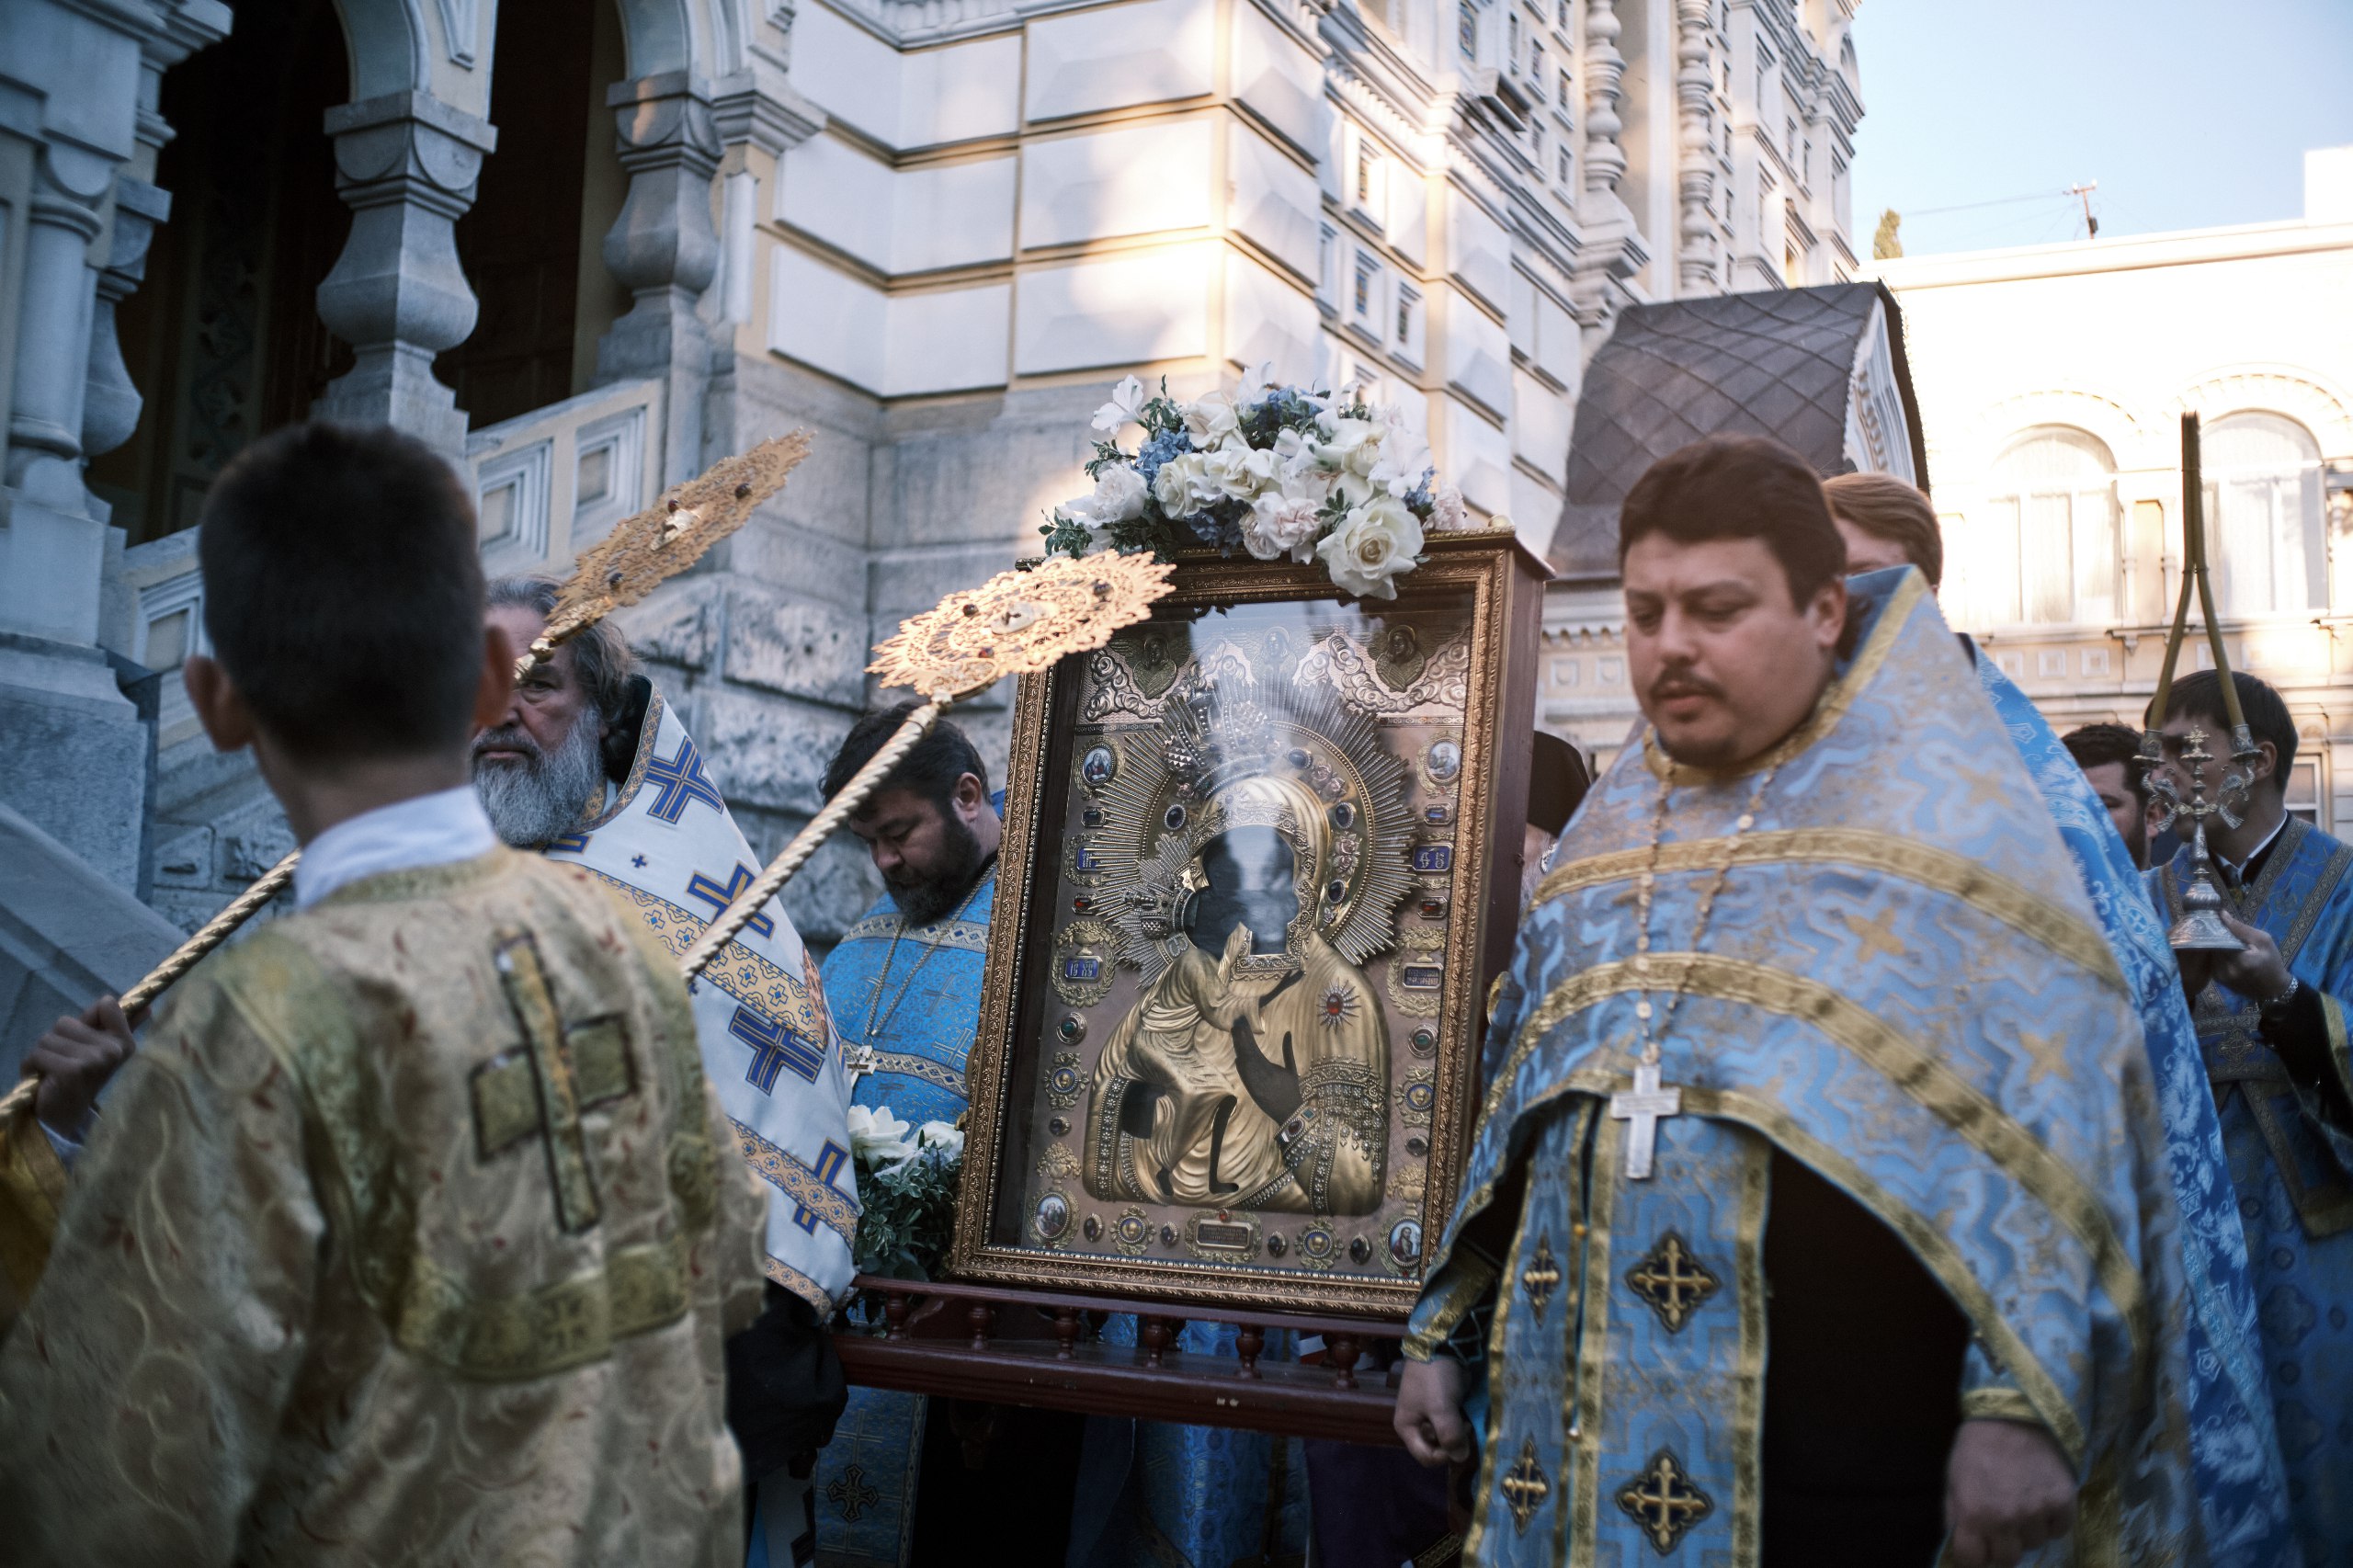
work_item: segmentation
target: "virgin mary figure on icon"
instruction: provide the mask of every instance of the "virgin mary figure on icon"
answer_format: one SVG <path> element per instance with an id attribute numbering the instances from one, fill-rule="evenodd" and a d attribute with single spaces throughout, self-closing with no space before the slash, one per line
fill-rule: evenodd
<path id="1" fill-rule="evenodd" d="M 1364 976 L 1325 940 L 1321 918 L 1333 874 L 1331 834 L 1322 801 L 1302 781 L 1258 774 L 1219 791 L 1185 881 L 1189 893 L 1180 923 L 1188 939 L 1109 1037 L 1092 1077 L 1087 1188 L 1095 1197 L 1209 1208 L 1347 1215 L 1371 1212 L 1381 1199 L 1388 1128 L 1387 1030 L 1378 998 Z"/>

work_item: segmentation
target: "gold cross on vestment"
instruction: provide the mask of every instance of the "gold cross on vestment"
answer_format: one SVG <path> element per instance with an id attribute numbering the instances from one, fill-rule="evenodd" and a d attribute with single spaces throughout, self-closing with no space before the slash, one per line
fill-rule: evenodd
<path id="1" fill-rule="evenodd" d="M 1654 1062 L 1636 1064 L 1632 1090 L 1614 1093 L 1609 1102 L 1610 1118 L 1628 1122 L 1625 1175 L 1628 1180 L 1649 1180 L 1653 1172 L 1657 1121 L 1680 1114 L 1680 1087 L 1660 1087 L 1660 1068 Z"/>
<path id="2" fill-rule="evenodd" d="M 1517 1532 L 1524 1534 L 1530 1518 L 1549 1494 L 1551 1485 L 1538 1461 L 1533 1437 L 1524 1439 L 1522 1450 L 1516 1463 L 1498 1483 L 1514 1517 Z"/>
<path id="3" fill-rule="evenodd" d="M 502 932 L 493 958 L 525 1042 L 498 1053 L 472 1071 L 470 1087 L 480 1158 L 487 1162 L 525 1139 L 538 1134 L 546 1148 L 559 1225 L 574 1233 L 596 1224 L 601 1213 L 580 1118 L 586 1111 L 630 1096 L 636 1087 L 625 1026 L 616 1015 L 568 1025 L 563 1022 L 534 940 L 526 933 Z"/>
<path id="4" fill-rule="evenodd" d="M 1699 1305 L 1718 1290 L 1721 1282 L 1690 1252 L 1677 1233 L 1668 1230 L 1647 1256 L 1625 1276 L 1630 1289 L 1652 1309 L 1670 1334 L 1677 1333 Z"/>
<path id="5" fill-rule="evenodd" d="M 1643 1472 L 1618 1492 L 1616 1500 L 1622 1510 L 1638 1523 L 1655 1550 L 1663 1555 L 1672 1551 L 1685 1533 L 1713 1510 L 1713 1501 L 1690 1483 L 1678 1459 L 1669 1450 L 1662 1448 L 1652 1458 Z"/>
<path id="6" fill-rule="evenodd" d="M 1860 960 L 1866 963 L 1880 956 L 1893 957 L 1902 956 L 1905 950 L 1904 944 L 1895 935 L 1893 928 L 1894 910 L 1883 910 L 1876 919 L 1867 920 L 1851 911 L 1839 911 L 1840 917 L 1850 932 L 1861 944 Z"/>
<path id="7" fill-rule="evenodd" d="M 1562 1281 L 1563 1276 L 1549 1247 L 1549 1235 L 1540 1235 L 1539 1245 L 1529 1266 L 1522 1272 L 1521 1280 L 1533 1310 L 1537 1324 L 1540 1327 L 1550 1298 Z"/>

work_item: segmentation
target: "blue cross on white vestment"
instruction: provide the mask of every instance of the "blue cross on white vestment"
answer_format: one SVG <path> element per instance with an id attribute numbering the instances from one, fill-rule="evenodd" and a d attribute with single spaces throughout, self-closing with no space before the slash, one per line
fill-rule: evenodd
<path id="1" fill-rule="evenodd" d="M 648 811 L 651 817 L 665 823 L 677 824 L 689 802 L 700 801 L 724 816 L 726 809 L 724 801 L 707 776 L 699 756 L 690 737 L 682 737 L 679 753 L 670 760 L 655 756 L 647 763 L 644 779 L 655 785 L 659 793 Z"/>
<path id="2" fill-rule="evenodd" d="M 755 879 L 756 873 L 751 868 L 737 864 L 725 886 L 699 872 L 693 874 L 686 890 L 687 894 L 711 904 L 715 915 L 723 912 Z M 754 915 L 745 924 L 764 937 L 774 936 L 773 918 L 762 913 Z"/>
<path id="3" fill-rule="evenodd" d="M 829 1188 L 839 1191 L 835 1179 L 847 1164 L 848 1152 L 828 1140 L 821 1150 L 813 1173 Z M 819 1216 L 805 1204 L 796 1206 L 792 1221 L 805 1232 L 813 1234 L 819 1222 Z"/>
<path id="4" fill-rule="evenodd" d="M 824 1046 L 809 1041 L 780 1024 L 746 1006 L 739 1006 L 729 1023 L 729 1033 L 752 1048 L 753 1053 L 745 1079 L 766 1095 L 771 1095 L 779 1068 L 788 1066 L 809 1082 L 814 1083 L 822 1071 L 825 1054 Z"/>

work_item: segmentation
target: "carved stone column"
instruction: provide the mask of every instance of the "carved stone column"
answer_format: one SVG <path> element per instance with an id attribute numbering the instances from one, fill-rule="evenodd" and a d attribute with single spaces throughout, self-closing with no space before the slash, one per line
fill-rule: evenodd
<path id="1" fill-rule="evenodd" d="M 96 277 L 88 264 L 89 246 L 105 227 L 99 205 L 116 172 L 116 160 L 53 140 L 40 152 L 27 223 L 14 382 L 14 406 L 9 410 L 6 483 L 28 501 L 77 517 L 85 513 L 80 466 L 84 397 Z"/>
<path id="2" fill-rule="evenodd" d="M 625 206 L 602 245 L 608 269 L 633 296 L 635 304 L 599 341 L 596 379 L 601 383 L 642 377 L 665 378 L 668 384 L 661 466 L 665 484 L 699 472 L 702 464 L 703 399 L 710 376 L 711 345 L 697 308 L 717 270 L 720 250 L 710 214 L 710 187 L 723 150 L 707 86 L 683 71 L 614 85 L 607 94 L 619 130 L 619 160 L 631 177 Z"/>
<path id="3" fill-rule="evenodd" d="M 1677 0 L 1677 87 L 1679 123 L 1678 192 L 1679 200 L 1677 293 L 1681 296 L 1711 295 L 1722 291 L 1716 227 L 1712 206 L 1716 180 L 1710 38 L 1712 0 Z"/>
<path id="4" fill-rule="evenodd" d="M 135 430 L 143 403 L 123 360 L 116 324 L 116 307 L 142 284 L 153 232 L 169 217 L 170 195 L 150 183 L 124 176 L 116 182 L 114 216 L 106 266 L 97 273 L 81 437 L 84 458 L 97 456 L 123 445 Z"/>
<path id="5" fill-rule="evenodd" d="M 1588 0 L 1586 31 L 1586 102 L 1585 189 L 1589 198 L 1599 198 L 1604 207 L 1620 203 L 1616 192 L 1628 161 L 1618 142 L 1623 127 L 1618 112 L 1626 62 L 1616 45 L 1621 30 L 1613 0 Z"/>
<path id="6" fill-rule="evenodd" d="M 1626 63 L 1616 44 L 1622 29 L 1612 0 L 1587 0 L 1584 77 L 1586 84 L 1586 125 L 1584 192 L 1577 206 L 1583 244 L 1574 265 L 1572 290 L 1588 347 L 1608 333 L 1621 290 L 1613 292 L 1611 285 L 1633 275 L 1648 259 L 1635 219 L 1617 190 L 1629 162 L 1618 140 L 1624 127 L 1618 113 Z"/>
<path id="7" fill-rule="evenodd" d="M 337 193 L 355 212 L 349 241 L 316 295 L 320 318 L 356 350 L 358 363 L 328 388 L 313 411 L 319 416 L 347 421 L 390 423 L 461 462 L 468 416 L 455 406 L 454 392 L 431 374 L 434 356 L 465 340 L 474 326 L 478 307 L 456 254 L 452 223 L 473 203 L 483 158 L 495 147 L 495 131 L 487 122 L 414 90 L 330 108 L 324 128 L 335 142 Z"/>

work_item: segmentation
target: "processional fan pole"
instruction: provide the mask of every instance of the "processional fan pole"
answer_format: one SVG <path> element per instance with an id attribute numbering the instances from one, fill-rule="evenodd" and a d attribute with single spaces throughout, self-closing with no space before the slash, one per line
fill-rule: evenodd
<path id="1" fill-rule="evenodd" d="M 746 521 L 758 505 L 778 492 L 810 448 L 806 431 L 795 431 L 720 461 L 702 475 L 668 492 L 654 506 L 623 520 L 602 540 L 579 555 L 572 577 L 563 585 L 545 629 L 516 664 L 517 680 L 553 655 L 556 649 L 616 609 L 640 600 L 657 585 L 685 570 Z M 300 849 L 289 854 L 119 998 L 125 1016 L 137 1021 L 159 995 L 278 893 L 293 877 Z"/>
<path id="2" fill-rule="evenodd" d="M 1171 565 L 1146 556 L 1106 553 L 1084 558 L 1060 557 L 1001 574 L 976 589 L 952 594 L 934 608 L 904 621 L 897 634 L 875 647 L 876 662 L 868 668 L 886 687 L 911 687 L 926 699 L 770 864 L 712 922 L 681 957 L 682 973 L 695 977 L 812 856 L 817 847 L 864 805 L 898 764 L 954 702 L 974 696 L 1006 676 L 1044 671 L 1069 653 L 1101 648 L 1121 628 L 1145 619 L 1153 603 L 1171 591 Z M 854 1052 L 849 1063 L 853 1078 L 873 1065 Z"/>
<path id="3" fill-rule="evenodd" d="M 2191 823 L 2191 873 L 2182 897 L 2183 914 L 2169 931 L 2170 945 L 2178 951 L 2237 951 L 2245 947 L 2221 918 L 2226 902 L 2215 881 L 2206 835 L 2206 818 L 2218 815 L 2233 828 L 2241 824 L 2260 753 L 2245 721 L 2217 619 L 2209 577 L 2204 529 L 2200 420 L 2194 412 L 2181 416 L 2185 548 L 2181 587 L 2157 686 L 2146 713 L 2140 758 L 2149 792 L 2164 805 L 2169 824 L 2187 816 Z M 2191 783 L 2188 801 L 2165 768 L 2162 726 L 2165 722 L 2177 662 L 2184 642 L 2193 587 L 2198 597 L 2231 732 L 2231 756 L 2212 801 L 2206 797 L 2205 765 L 2212 760 L 2202 729 L 2190 729 L 2182 756 Z"/>

